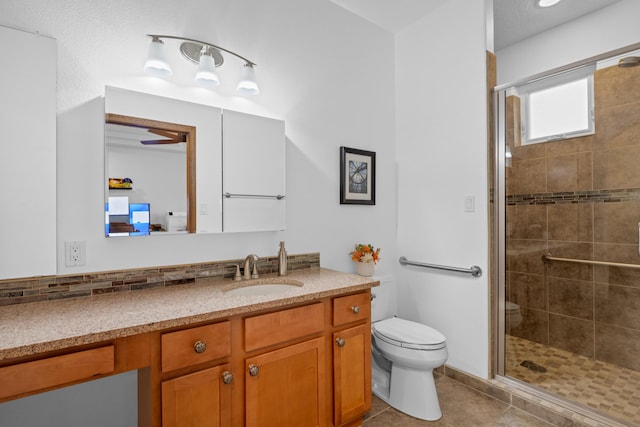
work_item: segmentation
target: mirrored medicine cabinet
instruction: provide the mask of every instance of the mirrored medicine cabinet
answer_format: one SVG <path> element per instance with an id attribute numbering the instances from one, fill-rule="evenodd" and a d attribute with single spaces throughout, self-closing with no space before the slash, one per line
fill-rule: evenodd
<path id="1" fill-rule="evenodd" d="M 283 230 L 285 226 L 285 130 L 283 121 L 219 108 L 112 87 L 105 87 L 105 209 L 105 236 L 110 237 Z"/>

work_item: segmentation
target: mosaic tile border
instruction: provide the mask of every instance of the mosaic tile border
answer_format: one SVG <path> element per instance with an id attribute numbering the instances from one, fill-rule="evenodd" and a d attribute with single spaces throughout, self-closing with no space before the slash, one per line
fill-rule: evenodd
<path id="1" fill-rule="evenodd" d="M 244 260 L 237 259 L 191 264 L 151 267 L 147 268 L 84 273 L 83 274 L 58 276 L 57 275 L 14 279 L 0 280 L 0 306 L 69 298 L 79 298 L 117 292 L 128 292 L 167 286 L 175 286 L 215 280 L 224 280 L 233 278 L 236 265 L 242 265 Z M 288 269 L 292 271 L 320 266 L 320 253 L 315 253 L 288 255 Z M 260 258 L 258 269 L 259 274 L 277 273 L 278 269 L 278 256 Z"/>
<path id="2" fill-rule="evenodd" d="M 561 192 L 509 195 L 506 198 L 507 205 L 527 205 L 550 204 L 583 203 L 598 203 L 621 202 L 640 201 L 640 188 L 631 188 L 627 189 L 595 190 L 569 192 Z"/>

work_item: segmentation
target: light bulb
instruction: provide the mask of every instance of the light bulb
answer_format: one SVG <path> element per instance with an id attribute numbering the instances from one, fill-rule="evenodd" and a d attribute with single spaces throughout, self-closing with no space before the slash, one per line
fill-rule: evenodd
<path id="1" fill-rule="evenodd" d="M 160 77 L 164 77 L 172 75 L 172 70 L 166 58 L 164 50 L 164 43 L 159 39 L 154 37 L 152 40 L 144 67 L 144 71 L 148 74 Z"/>
<path id="2" fill-rule="evenodd" d="M 198 69 L 195 76 L 195 81 L 200 85 L 210 87 L 218 86 L 220 84 L 220 80 L 215 67 L 215 61 L 211 55 L 203 54 L 200 57 Z"/>
<path id="3" fill-rule="evenodd" d="M 237 91 L 244 95 L 256 95 L 260 93 L 255 74 L 255 70 L 252 64 L 246 63 L 243 67 L 241 73 L 241 78 L 237 86 Z"/>
<path id="4" fill-rule="evenodd" d="M 536 5 L 543 8 L 554 6 L 556 4 L 560 2 L 560 0 L 536 0 Z"/>

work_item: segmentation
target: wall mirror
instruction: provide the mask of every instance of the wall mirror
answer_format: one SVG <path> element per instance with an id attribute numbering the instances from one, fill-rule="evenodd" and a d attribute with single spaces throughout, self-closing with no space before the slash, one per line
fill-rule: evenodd
<path id="1" fill-rule="evenodd" d="M 140 234 L 126 225 L 127 203 L 129 224 L 134 225 L 136 220 L 149 221 L 149 234 L 153 236 L 180 233 L 222 233 L 222 136 L 221 109 L 205 105 L 108 86 L 105 89 L 105 171 L 104 176 L 105 200 L 105 234 L 115 233 L 112 228 L 106 233 L 108 223 L 125 223 L 124 235 L 135 236 Z"/>
<path id="2" fill-rule="evenodd" d="M 110 236 L 165 235 L 177 233 L 202 233 L 276 231 L 285 229 L 286 198 L 285 179 L 285 126 L 283 121 L 180 100 L 111 87 L 105 87 L 105 235 Z"/>
<path id="3" fill-rule="evenodd" d="M 105 116 L 105 167 L 106 175 L 105 236 L 126 236 L 149 235 L 159 233 L 195 233 L 195 155 L 196 127 L 109 113 Z"/>

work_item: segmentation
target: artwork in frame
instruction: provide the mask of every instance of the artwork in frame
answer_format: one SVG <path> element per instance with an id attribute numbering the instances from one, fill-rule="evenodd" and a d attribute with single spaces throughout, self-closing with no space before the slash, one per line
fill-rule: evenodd
<path id="1" fill-rule="evenodd" d="M 340 147 L 340 204 L 348 204 L 375 205 L 375 152 L 345 147 Z"/>

